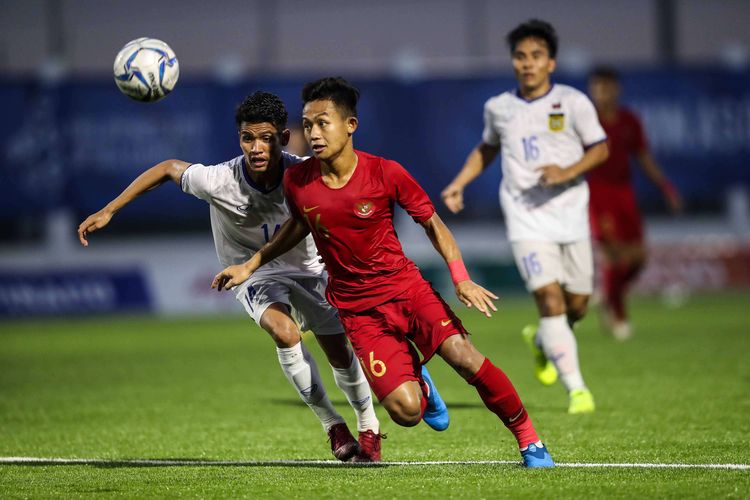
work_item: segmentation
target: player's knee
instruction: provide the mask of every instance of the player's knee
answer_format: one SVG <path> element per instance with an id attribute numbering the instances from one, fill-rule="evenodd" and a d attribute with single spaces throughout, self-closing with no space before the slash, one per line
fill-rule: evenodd
<path id="1" fill-rule="evenodd" d="M 555 316 L 566 313 L 566 306 L 564 300 L 554 294 L 546 294 L 537 301 L 542 316 Z"/>
<path id="2" fill-rule="evenodd" d="M 465 379 L 471 378 L 479 369 L 484 361 L 484 357 L 474 346 L 467 337 L 460 335 L 453 335 L 444 341 L 441 345 L 438 354 L 460 375 Z"/>
<path id="3" fill-rule="evenodd" d="M 283 348 L 287 348 L 292 347 L 301 341 L 301 336 L 298 329 L 294 326 L 282 325 L 273 325 L 266 329 L 278 347 Z"/>
<path id="4" fill-rule="evenodd" d="M 536 290 L 533 293 L 539 311 L 542 316 L 555 316 L 566 313 L 566 301 L 562 289 L 558 283 L 552 283 Z"/>
<path id="5" fill-rule="evenodd" d="M 422 419 L 422 414 L 420 405 L 404 405 L 396 407 L 386 408 L 392 420 L 399 425 L 406 427 L 412 427 L 417 425 Z"/>
<path id="6" fill-rule="evenodd" d="M 416 383 L 410 382 L 401 385 L 380 402 L 387 410 L 392 420 L 399 425 L 407 427 L 415 426 L 420 422 L 422 417 L 421 396 L 421 391 Z"/>

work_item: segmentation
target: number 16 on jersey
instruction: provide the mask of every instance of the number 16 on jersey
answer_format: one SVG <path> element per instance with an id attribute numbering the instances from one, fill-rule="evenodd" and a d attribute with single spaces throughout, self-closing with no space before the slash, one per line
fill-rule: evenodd
<path id="1" fill-rule="evenodd" d="M 537 142 L 538 138 L 535 134 L 531 136 L 522 138 L 523 147 L 524 151 L 524 157 L 525 161 L 533 161 L 538 159 L 540 151 Z"/>

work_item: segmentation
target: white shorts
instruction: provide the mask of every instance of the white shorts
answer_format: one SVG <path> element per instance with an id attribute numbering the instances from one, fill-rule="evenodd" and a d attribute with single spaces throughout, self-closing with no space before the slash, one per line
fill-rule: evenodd
<path id="1" fill-rule="evenodd" d="M 241 302 L 247 312 L 259 326 L 262 317 L 266 310 L 271 304 L 278 303 L 286 305 L 290 310 L 292 316 L 297 322 L 302 332 L 310 330 L 317 335 L 325 335 L 342 334 L 344 330 L 340 322 L 337 310 L 326 301 L 325 294 L 327 282 L 327 277 L 288 277 L 274 276 L 248 280 L 235 290 L 237 300 Z"/>
<path id="2" fill-rule="evenodd" d="M 584 295 L 590 295 L 593 291 L 593 260 L 591 243 L 590 239 L 586 239 L 568 243 L 561 243 L 538 241 L 517 241 L 511 243 L 513 253 L 518 270 L 525 282 L 527 289 L 531 292 L 551 283 L 557 282 L 568 292 Z"/>

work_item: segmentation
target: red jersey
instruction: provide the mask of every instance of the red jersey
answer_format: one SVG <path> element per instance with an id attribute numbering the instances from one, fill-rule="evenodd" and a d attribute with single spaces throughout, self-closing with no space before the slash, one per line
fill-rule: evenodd
<path id="1" fill-rule="evenodd" d="M 356 168 L 346 186 L 336 189 L 326 186 L 321 177 L 321 166 L 319 160 L 312 158 L 287 169 L 284 178 L 284 192 L 292 216 L 309 227 L 329 273 L 327 298 L 334 307 L 355 312 L 366 310 L 386 302 L 408 289 L 415 279 L 422 279 L 415 264 L 405 256 L 393 225 L 394 207 L 397 202 L 418 224 L 427 220 L 435 213 L 435 208 L 422 188 L 401 165 L 396 162 L 355 150 L 358 160 Z"/>
<path id="2" fill-rule="evenodd" d="M 609 157 L 606 162 L 588 173 L 587 178 L 592 190 L 601 184 L 611 186 L 616 185 L 629 187 L 631 183 L 630 158 L 646 149 L 647 143 L 640 120 L 634 113 L 624 108 L 620 108 L 614 120 L 608 122 L 599 114 L 599 120 L 608 137 Z"/>

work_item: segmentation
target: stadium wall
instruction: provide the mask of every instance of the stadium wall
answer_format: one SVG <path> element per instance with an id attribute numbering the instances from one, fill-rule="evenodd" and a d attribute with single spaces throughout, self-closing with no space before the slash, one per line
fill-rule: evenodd
<path id="1" fill-rule="evenodd" d="M 208 227 L 202 236 L 189 237 L 183 236 L 123 239 L 101 238 L 99 233 L 91 235 L 89 248 L 82 248 L 73 236 L 77 221 L 70 214 L 57 218 L 46 242 L 42 245 L 6 247 L 0 248 L 0 319 L 35 316 L 48 317 L 118 313 L 152 313 L 162 315 L 194 315 L 243 312 L 232 293 L 219 293 L 209 288 L 212 278 L 220 269 Z M 651 257 L 635 288 L 638 292 L 680 300 L 695 292 L 709 293 L 721 290 L 750 289 L 750 229 L 740 221 L 723 218 L 683 220 L 679 222 L 663 219 L 647 220 L 647 235 Z M 501 295 L 524 293 L 524 286 L 515 268 L 501 220 L 488 224 L 456 224 L 447 220 L 456 236 L 473 279 Z M 453 288 L 444 264 L 432 247 L 421 228 L 400 211 L 396 227 L 407 255 L 417 263 L 425 276 L 449 301 L 454 299 Z"/>

